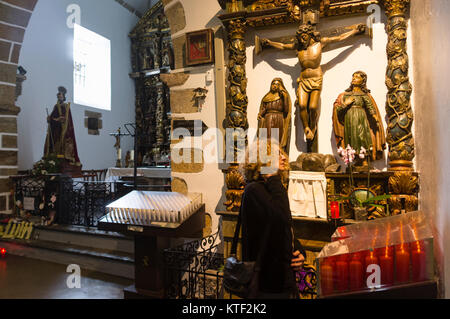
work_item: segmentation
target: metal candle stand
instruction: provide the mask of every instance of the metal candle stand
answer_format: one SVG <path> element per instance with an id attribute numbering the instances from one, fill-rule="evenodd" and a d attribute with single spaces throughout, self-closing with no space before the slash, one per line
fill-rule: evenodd
<path id="1" fill-rule="evenodd" d="M 134 191 L 108 206 L 109 213 L 98 222 L 98 229 L 108 231 L 118 232 L 135 237 L 135 285 L 124 289 L 124 299 L 142 299 L 146 298 L 157 299 L 166 298 L 168 293 L 164 280 L 166 272 L 164 265 L 164 251 L 170 248 L 170 238 L 201 238 L 203 229 L 205 225 L 205 205 L 201 203 L 201 195 L 191 199 L 189 205 L 181 204 L 177 198 L 184 195 L 174 193 L 142 192 Z M 170 208 L 179 204 L 176 209 Z"/>

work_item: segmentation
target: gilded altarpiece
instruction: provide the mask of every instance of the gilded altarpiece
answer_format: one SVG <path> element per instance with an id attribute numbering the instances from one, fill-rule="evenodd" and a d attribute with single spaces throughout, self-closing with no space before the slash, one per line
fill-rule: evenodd
<path id="1" fill-rule="evenodd" d="M 407 37 L 407 29 L 406 16 L 409 5 L 409 0 L 360 0 L 356 1 L 336 0 L 259 0 L 255 1 L 225 0 L 218 0 L 222 7 L 228 11 L 219 17 L 228 31 L 228 78 L 229 82 L 228 89 L 226 128 L 241 129 L 246 130 L 248 126 L 247 109 L 249 99 L 246 92 L 247 82 L 245 64 L 247 59 L 246 52 L 245 34 L 250 26 L 254 28 L 304 22 L 308 12 L 315 11 L 321 18 L 343 16 L 354 14 L 367 14 L 367 8 L 371 5 L 382 5 L 385 9 L 388 20 L 386 27 L 388 38 L 387 52 L 388 66 L 386 73 L 386 85 L 388 89 L 386 108 L 388 119 L 386 136 L 389 147 L 389 171 L 413 172 L 414 146 L 412 127 L 414 118 L 410 102 L 412 90 L 408 74 L 409 65 L 406 45 Z M 244 186 L 237 170 L 237 164 L 232 164 L 227 172 L 226 182 L 228 189 L 226 193 L 227 200 L 225 204 L 229 211 L 238 211 Z"/>
<path id="2" fill-rule="evenodd" d="M 137 161 L 139 167 L 162 165 L 170 165 L 170 136 L 171 132 L 170 103 L 170 94 L 169 89 L 160 79 L 160 73 L 167 73 L 174 68 L 174 55 L 169 24 L 164 12 L 163 2 L 157 2 L 142 18 L 137 25 L 129 35 L 131 40 L 132 66 L 133 72 L 130 76 L 134 79 L 136 92 L 136 117 L 137 145 Z"/>
<path id="3" fill-rule="evenodd" d="M 371 173 L 370 185 L 368 185 L 367 173 L 359 173 L 355 175 L 356 188 L 368 190 L 375 196 L 389 194 L 390 198 L 380 203 L 384 205 L 385 209 L 373 208 L 368 211 L 368 219 L 373 219 L 410 212 L 418 209 L 419 177 L 414 171 L 413 160 L 415 155 L 412 127 L 414 117 L 410 102 L 412 89 L 408 74 L 407 33 L 407 14 L 410 0 L 256 0 L 218 0 L 225 13 L 219 17 L 228 31 L 228 71 L 229 75 L 226 128 L 241 128 L 245 130 L 248 126 L 247 109 L 249 98 L 246 93 L 247 81 L 245 66 L 246 58 L 245 34 L 249 28 L 255 28 L 306 22 L 309 13 L 314 12 L 320 19 L 359 14 L 367 14 L 369 5 L 380 5 L 385 11 L 387 18 L 386 31 L 388 35 L 387 53 L 388 67 L 386 73 L 386 85 L 388 89 L 386 106 L 387 122 L 387 143 L 389 148 L 387 172 Z M 223 215 L 225 247 L 225 255 L 230 245 L 245 183 L 237 164 L 231 164 L 226 172 L 226 212 L 217 214 Z M 311 263 L 324 244 L 329 240 L 334 229 L 327 220 L 311 220 L 300 218 L 293 218 L 294 230 L 307 250 L 307 261 Z M 349 185 L 349 177 L 347 173 L 327 173 L 327 194 L 344 197 L 353 192 Z M 344 205 L 343 217 L 345 222 L 355 222 L 352 207 Z"/>

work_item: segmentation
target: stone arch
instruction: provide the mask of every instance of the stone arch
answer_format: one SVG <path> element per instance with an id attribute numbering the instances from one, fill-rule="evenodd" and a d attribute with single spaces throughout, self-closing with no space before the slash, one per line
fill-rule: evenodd
<path id="1" fill-rule="evenodd" d="M 8 213 L 12 211 L 14 205 L 11 193 L 11 185 L 9 181 L 9 176 L 17 174 L 18 167 L 17 122 L 17 117 L 21 109 L 15 105 L 18 88 L 16 85 L 18 77 L 17 71 L 20 53 L 25 33 L 32 14 L 37 4 L 38 0 L 4 0 L 0 2 L 0 109 L 0 213 Z"/>

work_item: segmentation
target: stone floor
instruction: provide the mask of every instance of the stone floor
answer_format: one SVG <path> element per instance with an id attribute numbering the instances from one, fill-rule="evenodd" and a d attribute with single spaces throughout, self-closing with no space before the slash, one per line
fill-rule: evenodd
<path id="1" fill-rule="evenodd" d="M 81 269 L 81 288 L 68 289 L 67 284 L 67 280 L 72 273 L 65 272 L 68 266 L 31 259 L 10 255 L 0 259 L 0 299 L 123 299 L 123 288 L 128 287 L 134 283 L 130 280 Z"/>

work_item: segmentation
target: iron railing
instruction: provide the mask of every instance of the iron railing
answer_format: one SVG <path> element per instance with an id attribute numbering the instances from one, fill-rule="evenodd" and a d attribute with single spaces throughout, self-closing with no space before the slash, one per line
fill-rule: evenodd
<path id="1" fill-rule="evenodd" d="M 166 273 L 166 297 L 170 299 L 232 299 L 236 297 L 225 291 L 223 287 L 223 270 L 225 262 L 224 255 L 218 252 L 221 249 L 220 228 L 218 233 L 180 246 L 174 249 L 165 250 L 164 254 L 164 258 Z M 295 273 L 300 299 L 317 299 L 317 279 L 315 266 L 305 264 L 302 270 Z"/>
<path id="2" fill-rule="evenodd" d="M 91 227 L 97 226 L 98 220 L 105 215 L 105 207 L 117 199 L 125 195 L 133 189 L 122 182 L 95 182 L 77 181 L 67 177 L 59 175 L 47 175 L 45 176 L 16 176 L 12 177 L 14 186 L 15 210 L 18 215 L 25 211 L 35 216 L 48 216 L 49 211 L 54 210 L 56 214 L 55 222 L 62 225 L 71 225 Z"/>
<path id="3" fill-rule="evenodd" d="M 180 246 L 176 248 L 165 250 L 164 254 L 164 258 L 166 273 L 166 297 L 172 299 L 224 299 L 223 282 L 223 276 L 224 256 L 219 252 L 221 245 L 220 236 L 220 230 L 218 233 Z"/>

